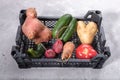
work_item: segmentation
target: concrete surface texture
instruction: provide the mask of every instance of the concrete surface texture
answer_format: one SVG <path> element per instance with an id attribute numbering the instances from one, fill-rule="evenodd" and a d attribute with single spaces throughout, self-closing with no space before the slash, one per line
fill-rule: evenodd
<path id="1" fill-rule="evenodd" d="M 67 80 L 65 79 L 72 80 L 120 80 L 120 53 L 119 47 L 120 49 L 120 43 L 119 38 L 120 40 L 120 30 L 119 32 L 120 24 L 120 0 L 0 0 L 0 80 L 46 80 L 44 79 L 53 80 Z M 35 7 L 37 11 L 39 16 L 60 16 L 64 14 L 65 13 L 69 13 L 73 15 L 74 16 L 81 16 L 81 17 L 89 10 L 101 10 L 103 15 L 103 19 L 102 23 L 104 28 L 107 41 L 106 45 L 110 46 L 112 56 L 106 61 L 102 69 L 81 68 L 39 68 L 23 69 L 19 69 L 15 61 L 11 56 L 11 53 L 10 55 L 12 45 L 15 45 L 15 38 L 17 30 L 19 23 L 18 15 L 20 10 L 23 9 L 29 8 L 30 7 Z"/>

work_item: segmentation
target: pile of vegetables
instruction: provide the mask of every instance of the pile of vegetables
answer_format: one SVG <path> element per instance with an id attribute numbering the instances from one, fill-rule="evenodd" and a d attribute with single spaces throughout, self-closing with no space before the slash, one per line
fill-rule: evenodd
<path id="1" fill-rule="evenodd" d="M 65 14 L 59 18 L 55 25 L 54 24 L 54 28 L 51 30 L 46 26 L 39 20 L 37 18 L 37 13 L 35 9 L 36 8 L 30 8 L 26 10 L 26 16 L 27 16 L 23 25 L 22 26 L 22 30 L 26 37 L 34 42 L 37 46 L 37 49 L 29 48 L 27 52 L 31 56 L 29 57 L 38 58 L 44 55 L 47 58 L 54 58 L 58 55 L 61 55 L 61 60 L 68 60 L 70 59 L 72 55 L 74 50 L 76 51 L 76 58 L 81 59 L 90 59 L 97 55 L 97 53 L 91 45 L 98 30 L 97 28 L 97 24 L 96 23 L 91 21 L 86 23 L 85 21 L 77 21 L 77 19 L 71 16 L 73 15 L 69 14 Z M 70 40 L 75 32 L 77 32 L 77 34 L 80 40 L 81 44 L 79 44 L 75 50 L 75 46 L 76 47 L 74 43 Z M 54 44 L 52 44 L 51 48 L 49 48 L 47 49 L 43 42 L 47 42 L 51 40 L 52 39 L 56 40 L 55 41 Z"/>

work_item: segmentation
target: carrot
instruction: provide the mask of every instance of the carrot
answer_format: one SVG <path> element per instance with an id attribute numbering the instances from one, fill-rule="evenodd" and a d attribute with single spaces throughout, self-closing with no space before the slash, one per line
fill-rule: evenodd
<path id="1" fill-rule="evenodd" d="M 68 60 L 72 55 L 73 51 L 75 47 L 74 43 L 72 42 L 66 42 L 63 48 L 63 52 L 61 58 L 63 60 Z"/>

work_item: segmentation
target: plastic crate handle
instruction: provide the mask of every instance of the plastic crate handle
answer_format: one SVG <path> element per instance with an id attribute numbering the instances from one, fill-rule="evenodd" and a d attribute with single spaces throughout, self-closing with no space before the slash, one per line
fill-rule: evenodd
<path id="1" fill-rule="evenodd" d="M 13 58 L 14 58 L 17 63 L 19 68 L 30 68 L 32 64 L 30 59 L 24 54 L 21 54 L 19 51 L 19 47 L 15 46 L 12 46 L 12 49 L 11 54 Z"/>
<path id="2" fill-rule="evenodd" d="M 24 23 L 26 16 L 25 12 L 26 14 L 26 10 L 21 10 L 19 16 L 20 25 L 22 25 Z"/>
<path id="3" fill-rule="evenodd" d="M 99 31 L 100 29 L 102 18 L 101 11 L 97 10 L 91 10 L 87 12 L 87 13 L 84 17 L 85 19 L 89 19 L 97 23 Z"/>
<path id="4" fill-rule="evenodd" d="M 99 69 L 103 67 L 102 66 L 109 57 L 111 56 L 109 47 L 105 47 L 104 50 L 103 54 L 99 54 L 95 57 L 91 59 L 91 62 L 95 63 L 94 62 L 96 63 L 93 65 L 93 68 Z"/>

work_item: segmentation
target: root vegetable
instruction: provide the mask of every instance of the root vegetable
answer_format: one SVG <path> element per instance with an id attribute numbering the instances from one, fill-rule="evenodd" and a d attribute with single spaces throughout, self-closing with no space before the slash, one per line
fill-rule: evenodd
<path id="1" fill-rule="evenodd" d="M 36 18 L 37 17 L 37 13 L 35 9 L 36 8 L 28 8 L 26 12 L 26 16 L 29 17 Z"/>
<path id="2" fill-rule="evenodd" d="M 58 55 L 61 51 L 62 53 L 63 46 L 63 42 L 59 39 L 57 39 L 55 43 L 54 42 L 52 49 L 53 47 L 53 49 Z"/>
<path id="3" fill-rule="evenodd" d="M 75 46 L 73 42 L 66 42 L 63 48 L 63 52 L 61 57 L 63 61 L 64 60 L 68 60 L 72 55 L 73 51 L 75 47 Z"/>
<path id="4" fill-rule="evenodd" d="M 26 10 L 26 16 L 27 16 L 25 21 L 23 25 L 22 26 L 22 30 L 24 34 L 25 34 L 28 39 L 34 40 L 36 44 L 38 44 L 42 42 L 46 42 L 50 40 L 52 36 L 52 33 L 48 27 L 44 25 L 41 21 L 37 19 L 37 13 L 35 9 L 36 8 L 30 8 Z"/>
<path id="5" fill-rule="evenodd" d="M 45 29 L 40 33 L 37 34 L 39 35 L 35 36 L 37 37 L 32 40 L 36 43 L 34 44 L 37 44 L 42 42 L 46 42 L 49 41 L 52 37 L 50 29 L 49 29 L 45 27 Z"/>
<path id="6" fill-rule="evenodd" d="M 24 34 L 29 38 L 27 39 L 34 39 L 38 34 L 39 33 L 44 30 L 45 27 L 44 26 L 40 21 L 35 18 L 28 18 L 30 17 L 26 18 L 26 19 L 22 27 L 22 30 Z"/>
<path id="7" fill-rule="evenodd" d="M 45 56 L 47 58 L 54 58 L 56 56 L 55 52 L 51 49 L 47 50 L 46 49 Z"/>
<path id="8" fill-rule="evenodd" d="M 91 44 L 93 41 L 94 37 L 96 34 L 98 30 L 97 28 L 97 24 L 94 22 L 90 22 L 86 25 L 83 21 L 78 21 L 77 29 L 77 33 L 79 37 L 81 42 L 84 44 Z"/>

